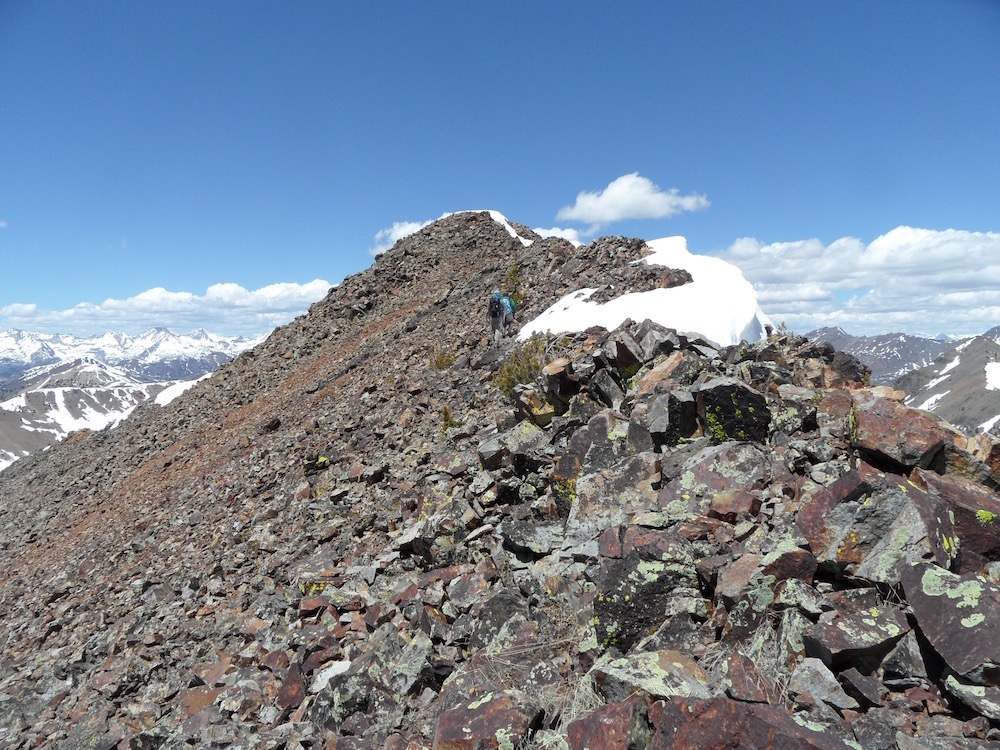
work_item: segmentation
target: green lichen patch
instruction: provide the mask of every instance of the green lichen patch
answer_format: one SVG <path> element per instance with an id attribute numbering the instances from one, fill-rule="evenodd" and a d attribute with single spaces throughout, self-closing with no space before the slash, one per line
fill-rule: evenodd
<path id="1" fill-rule="evenodd" d="M 956 606 L 960 608 L 974 608 L 978 606 L 983 592 L 983 585 L 981 581 L 972 579 L 957 582 L 956 577 L 941 568 L 932 566 L 927 568 L 922 577 L 921 582 L 923 592 L 928 596 L 935 597 L 945 596 L 949 599 L 958 600 Z"/>
<path id="2" fill-rule="evenodd" d="M 996 524 L 997 514 L 983 509 L 976 511 L 976 517 L 980 524 L 984 526 Z"/>

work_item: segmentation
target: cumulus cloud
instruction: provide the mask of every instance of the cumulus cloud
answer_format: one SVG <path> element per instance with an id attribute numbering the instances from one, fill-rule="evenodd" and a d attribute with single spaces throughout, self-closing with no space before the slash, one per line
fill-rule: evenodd
<path id="1" fill-rule="evenodd" d="M 416 232 L 431 223 L 431 221 L 425 221 L 423 222 L 394 222 L 392 226 L 378 231 L 375 236 L 375 246 L 369 249 L 369 254 L 373 256 L 379 255 L 387 251 L 398 241 Z"/>
<path id="2" fill-rule="evenodd" d="M 556 220 L 574 220 L 591 224 L 588 234 L 596 232 L 601 226 L 618 221 L 633 219 L 658 219 L 669 218 L 680 213 L 704 209 L 711 205 L 706 196 L 698 194 L 683 195 L 675 188 L 664 191 L 647 178 L 635 172 L 620 177 L 611 182 L 602 192 L 579 192 L 574 205 L 564 207 L 557 212 Z"/>
<path id="3" fill-rule="evenodd" d="M 70 333 L 78 335 L 97 335 L 110 330 L 135 334 L 156 327 L 165 327 L 180 333 L 203 328 L 225 335 L 257 336 L 264 334 L 306 312 L 311 304 L 321 299 L 329 292 L 331 285 L 325 280 L 317 279 L 305 284 L 289 283 L 272 284 L 256 290 L 248 290 L 235 283 L 221 283 L 210 286 L 203 295 L 186 292 L 173 292 L 158 286 L 126 299 L 109 298 L 99 304 L 81 303 L 65 310 L 47 310 L 32 304 L 15 303 L 0 308 L 0 327 L 55 333 Z"/>
<path id="4" fill-rule="evenodd" d="M 959 335 L 983 332 L 1000 323 L 1000 233 L 924 229 L 900 226 L 868 243 L 846 236 L 827 245 L 817 239 L 767 244 L 752 238 L 743 238 L 715 254 L 739 267 L 757 289 L 761 307 L 776 321 L 785 321 L 795 331 L 805 332 L 821 326 L 839 326 L 858 336 L 894 331 L 931 334 L 946 333 Z"/>
<path id="5" fill-rule="evenodd" d="M 580 231 L 576 229 L 570 228 L 552 227 L 554 228 L 534 228 L 533 231 L 541 237 L 559 237 L 567 240 L 576 245 L 582 244 Z"/>

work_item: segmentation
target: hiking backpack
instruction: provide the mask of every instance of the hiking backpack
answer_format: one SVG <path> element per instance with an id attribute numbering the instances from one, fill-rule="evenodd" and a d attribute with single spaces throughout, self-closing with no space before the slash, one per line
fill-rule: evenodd
<path id="1" fill-rule="evenodd" d="M 491 318 L 498 318 L 504 315 L 503 305 L 501 299 L 497 297 L 492 297 L 489 302 L 488 312 Z"/>

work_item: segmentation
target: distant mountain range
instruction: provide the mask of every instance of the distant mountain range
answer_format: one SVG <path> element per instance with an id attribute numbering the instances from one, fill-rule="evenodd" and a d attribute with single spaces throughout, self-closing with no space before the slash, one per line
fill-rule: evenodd
<path id="1" fill-rule="evenodd" d="M 18 458 L 51 445 L 77 429 L 100 429 L 123 420 L 140 403 L 151 398 L 167 399 L 262 339 L 226 337 L 203 330 L 180 335 L 158 327 L 135 337 L 113 331 L 93 338 L 12 330 L 0 333 L 0 470 Z"/>
<path id="2" fill-rule="evenodd" d="M 872 370 L 871 383 L 875 385 L 891 385 L 905 393 L 908 405 L 936 414 L 968 433 L 987 432 L 1000 435 L 1000 325 L 980 335 L 957 340 L 943 337 L 929 338 L 900 333 L 892 333 L 869 337 L 851 335 L 839 328 L 822 328 L 807 333 L 806 337 L 815 341 L 826 341 L 837 349 L 853 355 Z"/>
<path id="3" fill-rule="evenodd" d="M 31 368 L 90 358 L 122 370 L 130 377 L 140 382 L 153 382 L 196 378 L 214 370 L 223 362 L 260 342 L 263 338 L 226 337 L 201 329 L 185 334 L 177 334 L 164 328 L 155 328 L 135 337 L 119 332 L 109 332 L 99 336 L 89 337 L 10 330 L 0 333 L 0 389 L 3 382 L 15 379 Z M 9 391 L 0 390 L 0 398 Z"/>
<path id="4" fill-rule="evenodd" d="M 889 333 L 876 336 L 854 336 L 837 327 L 826 327 L 804 334 L 811 340 L 828 342 L 836 349 L 853 355 L 871 369 L 871 384 L 876 385 L 889 385 L 908 373 L 930 365 L 938 357 L 954 348 L 959 341 L 952 339 L 930 338 L 901 333 Z"/>

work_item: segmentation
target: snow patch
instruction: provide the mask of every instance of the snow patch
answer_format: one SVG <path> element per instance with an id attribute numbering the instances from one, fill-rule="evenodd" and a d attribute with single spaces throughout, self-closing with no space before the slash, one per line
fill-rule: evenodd
<path id="1" fill-rule="evenodd" d="M 691 254 L 687 249 L 686 238 L 677 236 L 646 242 L 653 253 L 637 262 L 687 270 L 692 275 L 693 282 L 676 287 L 622 295 L 603 304 L 588 301 L 595 289 L 577 290 L 565 296 L 521 328 L 519 339 L 524 340 L 536 332 L 550 331 L 555 332 L 582 331 L 594 325 L 612 330 L 629 318 L 635 321 L 650 319 L 666 327 L 681 331 L 696 332 L 723 346 L 766 338 L 765 327 L 771 323 L 758 306 L 756 292 L 738 268 L 718 258 Z"/>
<path id="2" fill-rule="evenodd" d="M 511 237 L 519 240 L 524 247 L 531 245 L 533 241 L 520 236 L 513 227 L 509 221 L 504 215 L 497 211 L 489 210 L 488 212 L 492 219 L 503 226 Z"/>
<path id="3" fill-rule="evenodd" d="M 916 407 L 918 409 L 928 411 L 934 411 L 937 403 L 952 391 L 948 390 L 940 394 L 934 395 L 925 400 L 923 403 Z"/>
<path id="4" fill-rule="evenodd" d="M 985 364 L 986 390 L 996 390 L 1000 389 L 1000 362 L 991 362 Z"/>
<path id="5" fill-rule="evenodd" d="M 1000 414 L 988 420 L 979 425 L 979 429 L 983 432 L 989 432 L 1000 420 Z"/>
<path id="6" fill-rule="evenodd" d="M 933 379 L 925 386 L 924 390 L 930 390 L 932 389 L 941 383 L 949 379 L 949 375 L 944 375 L 946 376 L 938 377 Z"/>
<path id="7" fill-rule="evenodd" d="M 182 381 L 171 385 L 165 388 L 156 395 L 154 399 L 154 403 L 159 406 L 166 406 L 175 399 L 199 382 L 206 379 L 212 375 L 210 373 L 197 379 L 189 381 Z"/>
<path id="8" fill-rule="evenodd" d="M 938 374 L 942 376 L 954 369 L 960 364 L 960 357 L 956 357 L 943 368 Z"/>

